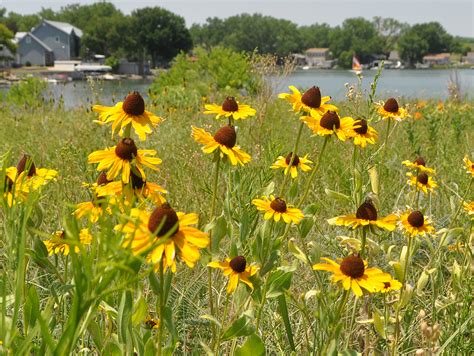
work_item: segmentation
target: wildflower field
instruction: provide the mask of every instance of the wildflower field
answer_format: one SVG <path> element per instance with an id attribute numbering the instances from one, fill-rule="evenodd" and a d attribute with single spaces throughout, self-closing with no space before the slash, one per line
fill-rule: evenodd
<path id="1" fill-rule="evenodd" d="M 473 104 L 467 100 L 423 101 L 404 97 L 390 98 L 379 95 L 375 81 L 370 92 L 361 92 L 358 86 L 348 87 L 347 100 L 334 103 L 323 87 L 294 88 L 276 95 L 263 85 L 245 95 L 231 87 L 206 86 L 213 90 L 190 106 L 187 91 L 133 92 L 119 102 L 94 102 L 91 108 L 65 109 L 56 103 L 40 100 L 40 93 L 28 87 L 17 89 L 16 99 L 4 98 L 1 105 L 1 198 L 0 353 L 15 355 L 31 354 L 152 355 L 173 354 L 246 355 L 351 355 L 362 354 L 473 355 L 473 193 Z"/>

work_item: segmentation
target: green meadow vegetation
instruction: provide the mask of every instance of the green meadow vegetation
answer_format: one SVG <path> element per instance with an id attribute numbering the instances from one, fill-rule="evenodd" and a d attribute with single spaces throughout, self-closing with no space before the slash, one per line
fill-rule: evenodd
<path id="1" fill-rule="evenodd" d="M 88 108 L 69 109 L 41 97 L 45 87 L 33 79 L 13 87 L 1 100 L 1 158 L 2 200 L 0 214 L 0 353 L 12 355 L 34 354 L 133 355 L 180 354 L 239 355 L 304 354 L 345 355 L 367 354 L 467 355 L 473 353 L 473 244 L 472 219 L 464 205 L 472 200 L 472 170 L 462 162 L 466 155 L 473 160 L 473 102 L 457 95 L 443 102 L 405 97 L 395 99 L 411 116 L 399 121 L 382 118 L 378 103 L 388 102 L 372 84 L 372 92 L 363 92 L 356 86 L 349 88 L 346 100 L 336 103 L 340 118 L 364 119 L 379 133 L 376 142 L 361 149 L 349 135 L 343 142 L 333 133 L 322 137 L 303 124 L 288 102 L 278 97 L 264 79 L 269 74 L 281 79 L 292 67 L 277 67 L 272 57 L 237 54 L 220 47 L 192 61 L 180 54 L 169 71 L 159 77 L 146 94 L 145 109 L 163 118 L 143 142 L 127 127 L 124 133 L 134 139 L 138 149 L 153 149 L 162 160 L 158 172 L 145 168 L 147 182 L 157 183 L 169 192 L 163 196 L 174 210 L 199 215 L 199 223 L 194 225 L 212 241 L 202 248 L 193 268 L 185 264 L 186 253 L 176 244 L 176 272 L 146 257 L 176 237 L 171 227 L 160 235 L 168 219 L 160 220 L 159 230 L 148 230 L 153 240 L 139 253 L 130 248 L 123 224 L 136 224 L 131 209 L 154 212 L 158 204 L 150 198 L 143 200 L 119 195 L 101 202 L 89 185 L 98 180 L 97 164 L 88 164 L 89 154 L 117 144 L 121 138 L 111 132 L 110 124 L 96 125 L 100 115 Z M 233 166 L 223 154 L 206 154 L 192 136 L 192 125 L 213 134 L 229 122 L 236 126 L 238 146 L 252 157 L 249 163 Z M 340 273 L 360 281 L 370 269 L 356 264 L 362 259 L 390 276 L 393 290 L 365 289 L 358 296 L 353 288 L 331 280 L 332 273 L 312 268 L 325 263 L 322 257 L 341 262 Z M 303 212 L 305 218 L 289 223 L 273 220 L 257 209 L 253 199 L 275 194 Z M 206 104 L 222 104 L 231 95 L 257 112 L 243 121 L 204 114 Z M 413 162 L 423 156 L 423 166 L 434 168 L 437 187 L 428 195 L 407 184 L 407 173 L 422 174 L 402 164 L 406 160 Z M 231 263 L 230 273 L 244 277 L 241 269 L 258 268 L 246 284 L 238 282 L 236 290 L 227 294 L 228 277 L 207 263 L 243 256 L 246 263 Z M 270 169 L 279 156 L 287 157 L 292 151 L 313 161 L 308 172 L 299 171 L 295 180 L 283 174 L 283 169 Z M 26 153 L 32 157 L 22 164 L 26 173 L 34 162 L 37 175 L 41 167 L 58 171 L 57 177 L 35 187 L 35 176 L 9 181 L 9 166 L 21 176 L 18 161 Z M 427 235 L 408 236 L 401 217 L 410 209 L 424 214 L 423 226 L 433 226 Z M 78 203 L 92 201 L 104 211 L 96 222 L 73 215 Z M 329 218 L 355 214 L 370 225 L 353 228 L 329 224 Z M 378 228 L 371 223 L 394 214 L 393 229 Z M 57 240 L 69 250 L 48 251 L 46 242 Z M 88 229 L 90 240 L 83 239 L 83 229 Z M 113 106 L 112 101 L 94 104 Z M 320 87 L 323 96 L 332 95 Z"/>

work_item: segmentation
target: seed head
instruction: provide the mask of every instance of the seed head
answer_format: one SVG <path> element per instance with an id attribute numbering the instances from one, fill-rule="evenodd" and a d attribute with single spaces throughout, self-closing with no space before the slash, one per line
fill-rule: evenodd
<path id="1" fill-rule="evenodd" d="M 278 197 L 276 197 L 270 204 L 270 206 L 273 210 L 277 212 L 282 213 L 286 212 L 287 208 L 286 202 L 282 199 Z"/>
<path id="2" fill-rule="evenodd" d="M 133 158 L 137 156 L 138 151 L 133 139 L 129 138 L 123 138 L 117 145 L 115 149 L 115 154 L 122 159 L 125 160 L 131 161 Z"/>
<path id="3" fill-rule="evenodd" d="M 300 162 L 300 160 L 297 154 L 295 154 L 293 159 L 292 166 L 298 166 L 298 165 Z M 286 157 L 285 161 L 287 165 L 290 165 L 291 160 L 293 153 L 294 152 L 290 152 Z"/>
<path id="4" fill-rule="evenodd" d="M 310 88 L 302 95 L 301 100 L 304 104 L 312 108 L 319 108 L 321 104 L 321 93 L 319 87 L 314 86 Z"/>
<path id="5" fill-rule="evenodd" d="M 28 168 L 27 177 L 31 177 L 36 174 L 36 168 L 34 163 L 30 155 L 24 154 L 22 158 L 20 160 L 17 165 L 17 173 L 18 175 L 22 173 L 27 168 Z"/>
<path id="6" fill-rule="evenodd" d="M 158 236 L 162 236 L 166 235 L 171 236 L 175 234 L 178 230 L 179 226 L 179 220 L 175 210 L 171 208 L 169 204 L 166 203 L 161 206 L 155 209 L 150 216 L 148 224 L 148 228 L 150 232 L 154 233 Z"/>
<path id="7" fill-rule="evenodd" d="M 393 98 L 389 98 L 385 103 L 383 107 L 385 111 L 389 112 L 394 113 L 398 112 L 399 108 L 399 106 L 397 100 Z"/>
<path id="8" fill-rule="evenodd" d="M 233 148 L 235 146 L 237 138 L 236 133 L 235 127 L 230 125 L 221 128 L 215 133 L 214 138 L 217 142 L 229 148 Z"/>
<path id="9" fill-rule="evenodd" d="M 238 111 L 238 104 L 233 96 L 228 96 L 225 100 L 222 105 L 222 110 L 223 110 L 227 112 L 234 112 Z"/>
<path id="10" fill-rule="evenodd" d="M 340 121 L 339 117 L 337 113 L 333 111 L 327 111 L 322 117 L 320 120 L 320 126 L 329 130 L 339 129 L 340 127 Z"/>
<path id="11" fill-rule="evenodd" d="M 428 180 L 428 175 L 426 173 L 422 173 L 417 176 L 417 181 L 424 185 L 426 185 L 427 184 L 429 179 Z"/>
<path id="12" fill-rule="evenodd" d="M 377 220 L 377 211 L 373 204 L 367 201 L 358 207 L 356 214 L 356 218 L 361 219 L 374 221 Z"/>
<path id="13" fill-rule="evenodd" d="M 423 226 L 424 222 L 424 218 L 423 214 L 419 211 L 412 211 L 414 212 L 410 213 L 407 219 L 408 221 L 411 226 L 419 228 L 419 227 Z"/>
<path id="14" fill-rule="evenodd" d="M 135 91 L 129 94 L 128 94 L 123 104 L 122 108 L 127 114 L 136 116 L 141 115 L 144 113 L 145 109 L 145 105 L 143 97 L 137 92 Z"/>
<path id="15" fill-rule="evenodd" d="M 97 184 L 98 186 L 102 186 L 107 184 L 111 182 L 111 181 L 107 179 L 107 175 L 106 172 L 101 172 L 98 177 L 97 180 Z"/>
<path id="16" fill-rule="evenodd" d="M 425 161 L 422 157 L 418 157 L 413 163 L 417 164 L 419 166 L 424 166 L 426 165 Z"/>
<path id="17" fill-rule="evenodd" d="M 363 276 L 365 271 L 364 261 L 358 256 L 360 255 L 353 254 L 343 259 L 341 263 L 340 268 L 341 272 L 345 275 L 355 279 L 359 278 Z"/>
<path id="18" fill-rule="evenodd" d="M 366 134 L 368 130 L 368 126 L 367 121 L 363 119 L 358 119 L 360 120 L 356 120 L 355 125 L 361 126 L 359 127 L 354 129 L 355 132 L 359 134 Z"/>
<path id="19" fill-rule="evenodd" d="M 234 272 L 241 273 L 245 271 L 246 267 L 246 261 L 245 257 L 241 256 L 236 256 L 238 257 L 234 257 L 229 263 L 230 268 L 231 267 Z"/>

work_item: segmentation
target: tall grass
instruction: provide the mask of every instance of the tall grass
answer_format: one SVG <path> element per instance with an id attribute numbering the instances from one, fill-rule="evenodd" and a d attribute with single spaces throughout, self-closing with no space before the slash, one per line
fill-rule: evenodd
<path id="1" fill-rule="evenodd" d="M 198 212 L 202 229 L 212 232 L 217 250 L 205 253 L 193 270 L 180 263 L 176 274 L 165 273 L 163 278 L 140 256 L 135 256 L 121 246 L 122 236 L 113 226 L 127 214 L 118 210 L 100 219 L 98 225 L 76 220 L 72 214 L 77 203 L 92 199 L 82 182 L 94 183 L 97 173 L 87 162 L 88 153 L 116 143 L 108 128 L 94 125 L 95 114 L 83 109 L 69 110 L 35 101 L 30 92 L 23 93 L 31 99 L 17 104 L 18 95 L 3 102 L 1 131 L 3 172 L 25 152 L 32 155 L 36 166 L 58 169 L 58 179 L 13 208 L 3 201 L 1 213 L 0 351 L 7 354 L 157 354 L 158 332 L 145 322 L 147 315 L 165 324 L 163 354 L 212 354 L 216 349 L 212 329 L 218 333 L 218 353 L 246 355 L 303 353 L 326 354 L 383 354 L 391 350 L 398 354 L 422 353 L 472 354 L 473 296 L 472 221 L 460 207 L 463 200 L 472 200 L 472 193 L 465 194 L 472 180 L 461 164 L 464 156 L 472 153 L 474 113 L 470 102 L 446 101 L 441 109 L 435 100 L 416 110 L 416 98 L 405 98 L 405 102 L 424 117 L 392 125 L 386 148 L 382 145 L 386 127 L 382 122 L 375 125 L 380 134 L 378 144 L 363 151 L 353 167 L 354 145 L 330 139 L 304 206 L 305 219 L 297 228 L 264 222 L 250 201 L 263 194 L 277 193 L 283 180 L 282 172 L 268 169 L 277 157 L 291 151 L 299 131 L 298 117 L 289 111 L 289 105 L 261 87 L 254 94 L 239 98 L 257 109 L 258 117 L 237 122 L 238 144 L 253 157 L 250 163 L 242 167 L 222 166 L 215 217 L 209 214 L 213 190 L 212 176 L 215 163 L 191 137 L 191 124 L 214 132 L 220 124 L 176 97 L 170 111 L 161 101 L 163 93 L 153 96 L 147 107 L 166 119 L 142 146 L 155 149 L 163 160 L 159 173 L 151 173 L 149 180 L 158 182 L 169 191 L 168 199 L 177 210 Z M 427 238 L 415 239 L 410 267 L 403 293 L 371 294 L 357 299 L 329 281 L 327 274 L 309 268 L 323 257 L 344 257 L 354 250 L 354 236 L 349 229 L 329 226 L 328 218 L 353 212 L 362 198 L 370 194 L 377 202 L 380 215 L 400 211 L 413 202 L 413 193 L 407 182 L 402 160 L 413 160 L 420 155 L 436 170 L 437 192 L 419 201 L 439 233 Z M 214 316 L 209 312 L 206 265 L 210 260 L 243 254 L 267 271 L 254 279 L 254 291 L 240 286 L 228 301 L 225 290 L 227 281 L 220 273 L 212 273 L 216 308 Z M 379 232 L 369 235 L 369 263 L 399 278 L 406 238 L 399 232 Z M 375 92 L 352 95 L 338 106 L 355 117 L 376 117 L 372 102 L 380 99 Z M 68 243 L 81 249 L 76 253 L 49 256 L 42 241 L 61 228 L 67 231 Z M 316 163 L 324 141 L 304 128 L 297 153 L 306 154 Z M 289 184 L 285 198 L 296 205 L 308 181 L 308 175 L 301 175 Z M 84 226 L 90 229 L 94 238 L 90 247 L 79 244 L 79 232 Z M 224 87 L 203 100 L 221 102 L 228 94 Z M 159 298 L 164 298 L 164 315 L 159 315 Z"/>

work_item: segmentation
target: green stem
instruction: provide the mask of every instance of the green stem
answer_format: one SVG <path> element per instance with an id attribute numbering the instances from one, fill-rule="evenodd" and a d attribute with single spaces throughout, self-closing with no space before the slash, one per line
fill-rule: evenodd
<path id="1" fill-rule="evenodd" d="M 334 321 L 331 329 L 330 336 L 322 354 L 327 354 L 327 349 L 335 335 L 337 329 L 339 324 L 341 315 L 344 307 L 347 302 L 349 295 L 349 290 L 344 290 L 344 293 L 338 306 L 336 311 Z"/>
<path id="2" fill-rule="evenodd" d="M 386 132 L 385 136 L 383 152 L 381 161 L 382 165 L 385 163 L 387 146 L 388 144 L 389 132 L 390 134 L 391 119 L 387 118 Z"/>
<path id="3" fill-rule="evenodd" d="M 221 324 L 223 327 L 226 321 L 228 312 L 229 300 L 230 295 L 228 294 L 227 293 L 224 308 L 223 319 L 221 320 Z M 221 338 L 222 330 L 220 330 L 216 341 L 215 350 L 215 355 L 219 355 L 219 351 Z"/>
<path id="4" fill-rule="evenodd" d="M 213 188 L 211 206 L 210 216 L 211 222 L 214 218 L 216 208 L 217 195 L 219 176 L 221 158 L 220 153 L 218 153 L 216 163 L 214 174 L 213 184 Z M 208 268 L 208 286 L 209 300 L 210 312 L 213 317 L 214 315 L 214 304 L 213 297 L 212 276 L 213 272 L 212 268 Z M 209 235 L 210 239 L 209 250 L 212 260 L 213 250 L 214 248 L 212 242 L 212 231 L 210 231 Z M 212 326 L 212 330 L 213 340 L 216 340 L 216 331 L 215 326 Z"/>
<path id="5" fill-rule="evenodd" d="M 319 169 L 320 164 L 322 160 L 322 157 L 325 151 L 325 149 L 329 140 L 330 136 L 326 136 L 320 153 L 316 164 L 308 180 L 307 185 L 304 192 L 302 197 L 299 202 L 298 207 L 302 208 L 301 207 L 304 203 L 308 195 L 310 189 L 312 185 L 312 182 L 316 174 L 316 173 Z"/>
<path id="6" fill-rule="evenodd" d="M 131 136 L 131 128 L 132 126 L 130 122 L 125 128 L 124 131 L 124 138 L 130 138 Z"/>
<path id="7" fill-rule="evenodd" d="M 164 315 L 164 300 L 163 296 L 164 292 L 164 280 L 163 261 L 160 261 L 159 275 L 160 279 L 160 284 L 159 305 L 159 318 L 160 325 L 159 323 L 158 342 L 158 356 L 162 356 L 162 339 L 163 335 Z"/>
<path id="8" fill-rule="evenodd" d="M 301 138 L 302 130 L 305 122 L 301 122 L 298 131 L 296 140 L 293 148 L 292 155 L 290 161 L 288 165 L 288 172 L 284 172 L 284 180 L 283 180 L 279 195 L 282 198 L 285 191 L 286 185 L 288 181 L 288 177 L 291 176 L 291 168 L 293 164 L 295 157 L 296 157 L 299 144 Z"/>
<path id="9" fill-rule="evenodd" d="M 361 258 L 364 258 L 365 256 L 366 241 L 367 237 L 367 229 L 368 228 L 364 227 L 362 229 L 361 243 L 361 247 L 360 254 Z"/>

